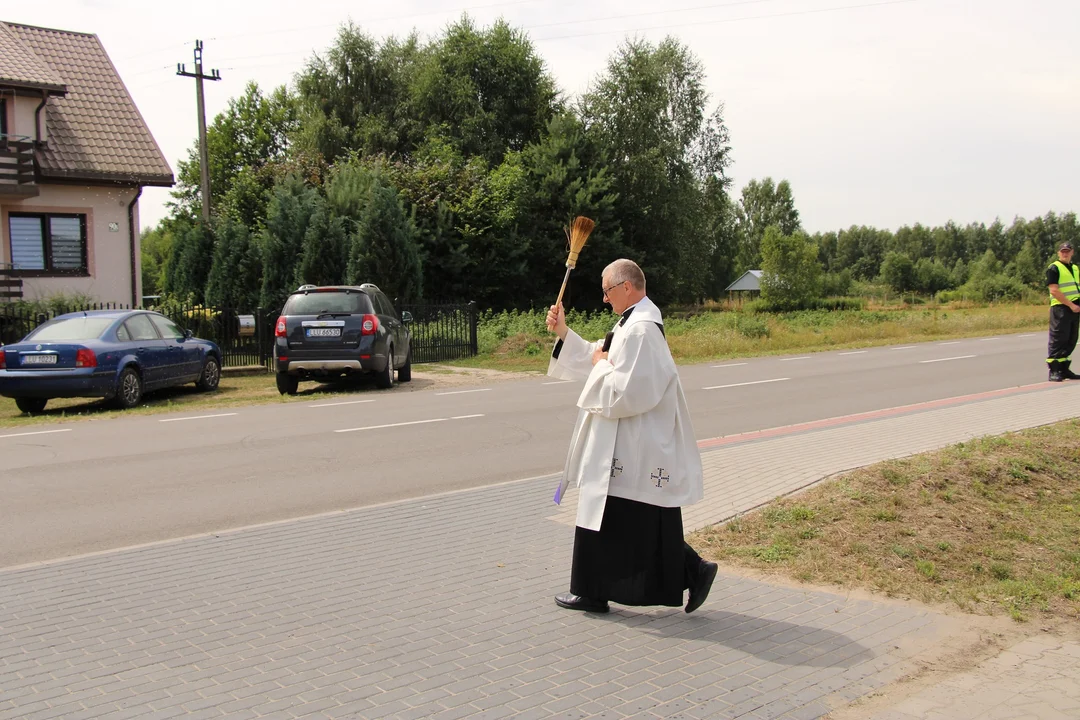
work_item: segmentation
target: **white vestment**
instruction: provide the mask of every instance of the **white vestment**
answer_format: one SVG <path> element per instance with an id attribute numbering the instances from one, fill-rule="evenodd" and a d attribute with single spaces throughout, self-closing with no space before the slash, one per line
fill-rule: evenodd
<path id="1" fill-rule="evenodd" d="M 597 532 L 602 522 L 606 500 L 609 495 L 664 507 L 680 507 L 698 502 L 703 496 L 703 473 L 700 455 L 675 364 L 659 324 L 663 321 L 659 310 L 647 297 L 631 308 L 616 327 L 607 359 L 592 365 L 592 354 L 603 342 L 588 343 L 571 330 L 557 347 L 549 364 L 548 375 L 561 379 L 586 380 L 577 404 L 580 409 L 568 452 L 558 499 L 572 480 L 580 490 L 576 525 Z"/>

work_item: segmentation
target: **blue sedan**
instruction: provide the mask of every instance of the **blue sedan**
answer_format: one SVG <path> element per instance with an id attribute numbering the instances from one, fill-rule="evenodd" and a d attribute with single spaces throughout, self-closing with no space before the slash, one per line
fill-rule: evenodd
<path id="1" fill-rule="evenodd" d="M 132 408 L 139 404 L 145 392 L 194 382 L 201 391 L 212 391 L 217 388 L 221 374 L 221 351 L 214 342 L 195 338 L 161 314 L 143 311 L 89 311 L 61 315 L 38 327 L 20 342 L 0 348 L 0 395 L 15 399 L 18 408 L 25 413 L 41 412 L 50 398 L 82 397 L 110 399 L 120 408 Z"/>

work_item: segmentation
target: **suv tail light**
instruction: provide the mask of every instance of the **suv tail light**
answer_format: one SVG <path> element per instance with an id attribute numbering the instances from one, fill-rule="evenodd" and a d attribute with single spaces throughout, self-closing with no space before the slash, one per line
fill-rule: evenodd
<path id="1" fill-rule="evenodd" d="M 366 314 L 363 316 L 362 327 L 362 335 L 374 335 L 378 328 L 378 319 L 376 315 L 372 314 Z"/>
<path id="2" fill-rule="evenodd" d="M 277 320 L 275 331 L 275 337 L 287 337 L 286 321 L 284 315 Z"/>
<path id="3" fill-rule="evenodd" d="M 6 369 L 6 353 L 4 350 L 0 350 L 0 369 Z"/>
<path id="4" fill-rule="evenodd" d="M 92 368 L 97 367 L 97 363 L 96 354 L 91 350 L 84 348 L 77 350 L 76 357 L 76 368 Z"/>

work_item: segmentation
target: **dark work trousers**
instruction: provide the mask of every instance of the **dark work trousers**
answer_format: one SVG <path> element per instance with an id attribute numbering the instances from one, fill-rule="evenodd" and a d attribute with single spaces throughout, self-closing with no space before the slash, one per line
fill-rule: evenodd
<path id="1" fill-rule="evenodd" d="M 1080 328 L 1080 313 L 1075 313 L 1067 305 L 1055 305 L 1050 307 L 1049 337 L 1047 361 L 1050 365 L 1050 370 L 1061 369 L 1067 369 L 1072 353 L 1076 347 Z"/>

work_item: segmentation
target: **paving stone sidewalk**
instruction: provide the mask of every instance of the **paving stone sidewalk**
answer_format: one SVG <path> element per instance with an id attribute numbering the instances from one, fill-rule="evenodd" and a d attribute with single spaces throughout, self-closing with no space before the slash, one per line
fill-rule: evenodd
<path id="1" fill-rule="evenodd" d="M 996 657 L 967 672 L 960 673 L 898 702 L 891 709 L 877 712 L 867 717 L 873 720 L 1074 720 L 1080 716 L 1080 643 L 1047 635 L 1040 635 L 1021 641 Z"/>
<path id="2" fill-rule="evenodd" d="M 0 572 L 0 719 L 270 717 L 380 718 L 551 717 L 815 718 L 896 680 L 909 669 L 909 660 L 954 630 L 957 621 L 926 610 L 720 575 L 706 606 L 690 616 L 678 608 L 619 608 L 604 617 L 559 610 L 550 599 L 567 584 L 573 535 L 551 503 L 555 479 L 542 479 L 404 502 Z M 709 501 L 687 513 L 689 527 L 717 520 L 840 469 L 945 444 L 959 422 L 967 433 L 1001 432 L 1001 421 L 1039 424 L 1075 414 L 1079 385 L 766 439 L 738 441 L 706 453 Z M 784 468 L 764 472 L 759 462 L 766 457 L 785 459 Z"/>

